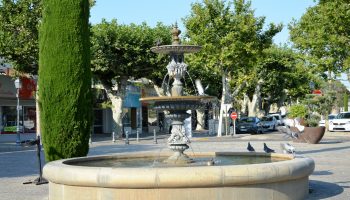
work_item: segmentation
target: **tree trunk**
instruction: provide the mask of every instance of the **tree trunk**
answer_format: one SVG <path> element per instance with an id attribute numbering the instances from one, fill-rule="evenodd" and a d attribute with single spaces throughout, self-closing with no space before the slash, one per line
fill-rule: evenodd
<path id="1" fill-rule="evenodd" d="M 127 78 L 122 78 L 119 83 L 118 86 L 117 91 L 113 90 L 110 86 L 107 85 L 102 83 L 103 86 L 107 93 L 107 95 L 110 100 L 112 104 L 112 116 L 113 120 L 112 125 L 112 131 L 120 138 L 122 137 L 123 131 L 123 126 L 122 122 L 123 114 L 123 101 L 125 97 L 126 91 L 127 82 Z"/>
<path id="2" fill-rule="evenodd" d="M 196 110 L 197 114 L 197 125 L 196 130 L 204 130 L 205 128 L 205 115 L 204 110 L 200 109 L 202 110 Z"/>
<path id="3" fill-rule="evenodd" d="M 344 96 L 344 103 L 343 101 L 344 105 L 344 111 L 347 112 L 348 110 L 348 96 L 347 91 L 345 91 Z"/>
<path id="4" fill-rule="evenodd" d="M 264 106 L 264 115 L 268 115 L 270 111 L 271 107 L 271 103 L 268 101 L 267 101 Z"/>
<path id="5" fill-rule="evenodd" d="M 248 96 L 246 96 L 248 111 L 248 116 L 256 116 L 257 112 L 257 103 L 258 101 L 257 96 L 258 95 L 254 94 L 252 100 L 250 100 Z"/>
<path id="6" fill-rule="evenodd" d="M 282 94 L 282 96 L 279 100 L 277 104 L 277 111 L 281 111 L 280 110 L 287 98 L 286 91 L 286 90 L 284 90 Z"/>
<path id="7" fill-rule="evenodd" d="M 227 74 L 224 70 L 222 73 L 222 96 L 220 106 L 219 124 L 218 127 L 218 137 L 221 137 L 222 135 L 222 128 L 223 118 L 224 110 L 229 109 L 227 108 L 226 108 L 224 104 L 229 102 L 230 100 L 229 96 L 230 92 L 229 91 L 228 84 L 229 80 L 226 74 Z"/>
<path id="8" fill-rule="evenodd" d="M 261 88 L 264 80 L 260 79 L 257 84 L 253 96 L 251 101 L 246 93 L 245 96 L 248 106 L 248 116 L 255 116 L 259 113 L 258 106 L 258 101 L 261 95 Z"/>
<path id="9" fill-rule="evenodd" d="M 112 116 L 113 120 L 112 125 L 112 132 L 114 132 L 115 133 L 117 137 L 121 138 L 122 137 L 123 129 L 122 131 L 123 126 L 122 122 L 123 112 L 122 108 L 123 102 L 123 98 L 112 93 L 108 93 L 108 96 L 111 101 L 112 105 Z"/>
<path id="10" fill-rule="evenodd" d="M 249 98 L 246 94 L 245 96 L 244 94 L 243 99 L 241 102 L 241 113 L 246 114 L 247 114 L 247 110 L 249 99 Z"/>

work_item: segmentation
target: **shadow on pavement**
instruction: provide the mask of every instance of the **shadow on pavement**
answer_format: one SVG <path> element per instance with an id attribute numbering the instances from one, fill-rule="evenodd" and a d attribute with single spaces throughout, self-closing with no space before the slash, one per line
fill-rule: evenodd
<path id="1" fill-rule="evenodd" d="M 0 153 L 1 167 L 0 174 L 0 178 L 7 177 L 23 177 L 23 182 L 27 181 L 29 179 L 24 176 L 35 176 L 39 175 L 39 170 L 38 165 L 37 154 L 36 150 L 30 150 L 26 151 L 17 151 Z M 40 153 L 42 153 L 41 157 L 42 165 L 45 163 L 44 160 L 43 151 Z"/>
<path id="2" fill-rule="evenodd" d="M 327 140 L 325 141 L 320 141 L 319 144 L 334 144 L 341 143 L 344 141 L 336 140 Z"/>
<path id="3" fill-rule="evenodd" d="M 323 152 L 331 151 L 335 151 L 347 149 L 350 149 L 350 146 L 345 146 L 347 147 L 341 147 L 329 148 L 325 148 L 317 150 L 301 151 L 297 153 L 299 154 L 309 154 Z"/>
<path id="4" fill-rule="evenodd" d="M 311 174 L 314 175 L 318 176 L 327 175 L 332 175 L 333 173 L 327 170 L 323 171 L 315 171 Z"/>
<path id="5" fill-rule="evenodd" d="M 344 191 L 344 188 L 338 185 L 338 184 L 320 181 L 312 180 L 310 180 L 309 184 L 312 191 L 307 199 L 308 200 L 315 200 L 324 199 L 328 198 L 333 197 L 340 194 Z"/>

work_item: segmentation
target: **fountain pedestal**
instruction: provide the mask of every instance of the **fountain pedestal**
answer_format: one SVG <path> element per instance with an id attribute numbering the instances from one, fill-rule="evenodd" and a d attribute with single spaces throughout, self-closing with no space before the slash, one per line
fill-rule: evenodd
<path id="1" fill-rule="evenodd" d="M 171 135 L 168 139 L 168 147 L 175 153 L 163 162 L 174 164 L 185 164 L 193 162 L 185 153 L 184 155 L 184 151 L 190 147 L 188 145 L 190 142 L 189 138 L 186 135 L 184 127 L 184 120 L 191 115 L 186 112 L 186 110 L 169 110 L 170 114 L 166 116 L 172 120 L 172 126 Z M 181 106 L 176 108 L 181 109 Z"/>
<path id="2" fill-rule="evenodd" d="M 186 164 L 194 162 L 193 161 L 190 157 L 183 153 L 185 150 L 189 148 L 190 147 L 186 144 L 179 143 L 181 144 L 172 143 L 174 144 L 169 144 L 168 148 L 169 147 L 173 152 L 174 150 L 174 154 L 165 160 L 164 162 L 170 164 L 175 164 L 179 165 Z"/>

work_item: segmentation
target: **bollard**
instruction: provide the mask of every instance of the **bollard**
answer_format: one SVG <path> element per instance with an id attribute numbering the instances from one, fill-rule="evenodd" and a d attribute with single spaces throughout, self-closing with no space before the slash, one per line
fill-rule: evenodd
<path id="1" fill-rule="evenodd" d="M 112 141 L 114 144 L 116 140 L 115 139 L 115 132 L 113 130 L 112 135 Z"/>
<path id="2" fill-rule="evenodd" d="M 92 144 L 92 134 L 90 134 L 89 143 L 90 144 Z"/>
<path id="3" fill-rule="evenodd" d="M 136 141 L 139 142 L 139 132 L 140 131 L 136 130 L 136 137 L 137 135 Z"/>
<path id="4" fill-rule="evenodd" d="M 157 144 L 156 130 L 154 128 L 154 139 L 153 143 L 156 144 Z"/>
<path id="5" fill-rule="evenodd" d="M 128 131 L 126 131 L 126 135 L 125 142 L 126 145 L 129 145 L 129 135 Z"/>

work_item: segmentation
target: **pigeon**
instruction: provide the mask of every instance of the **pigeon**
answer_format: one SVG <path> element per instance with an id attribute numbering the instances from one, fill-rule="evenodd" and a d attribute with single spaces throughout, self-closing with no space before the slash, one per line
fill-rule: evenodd
<path id="1" fill-rule="evenodd" d="M 255 152 L 255 148 L 254 150 L 253 145 L 252 147 L 249 141 L 248 143 L 247 150 L 250 152 Z"/>
<path id="2" fill-rule="evenodd" d="M 265 142 L 264 144 L 264 151 L 267 153 L 275 153 L 275 150 L 269 148 L 266 144 Z"/>
<path id="3" fill-rule="evenodd" d="M 294 154 L 295 152 L 295 147 L 288 143 L 281 143 L 281 147 L 283 151 L 283 153 L 288 154 Z"/>
<path id="4" fill-rule="evenodd" d="M 215 165 L 215 161 L 213 157 L 211 160 L 207 161 L 207 165 L 210 166 Z"/>

